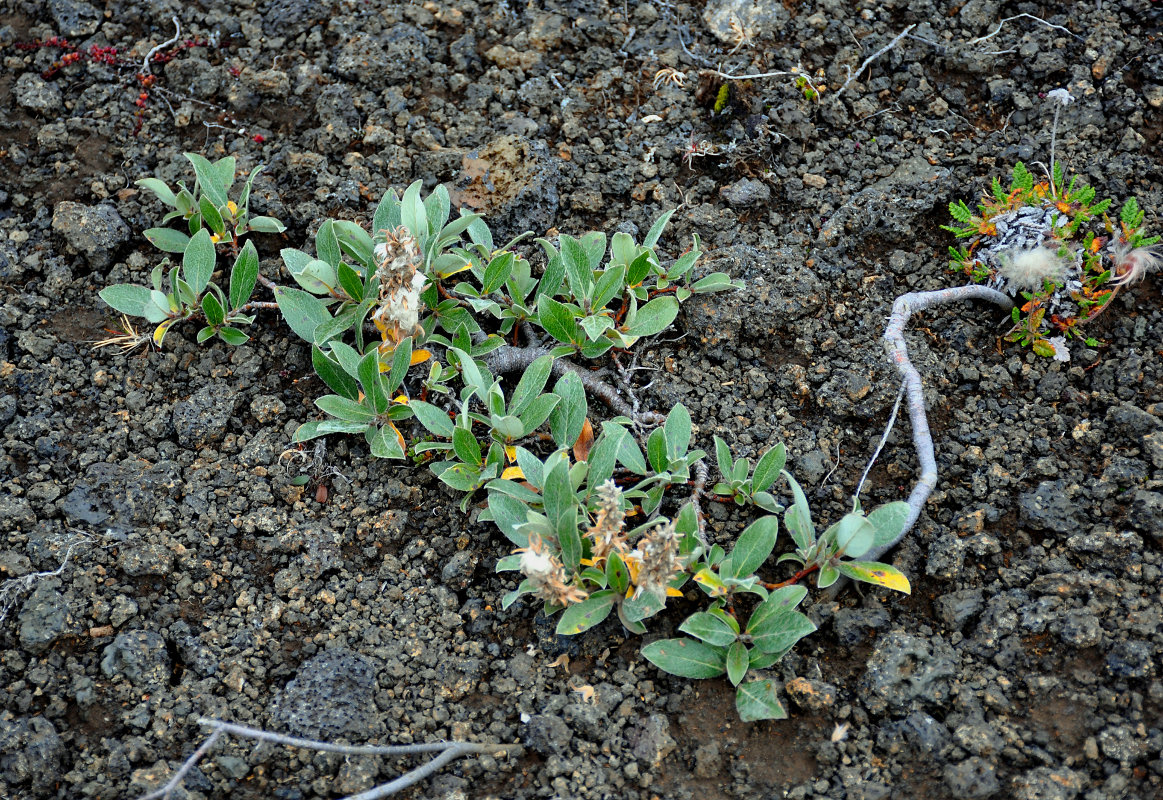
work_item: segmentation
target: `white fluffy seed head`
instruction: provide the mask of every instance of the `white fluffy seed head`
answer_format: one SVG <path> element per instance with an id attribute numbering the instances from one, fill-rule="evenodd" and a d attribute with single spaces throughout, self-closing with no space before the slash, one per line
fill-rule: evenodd
<path id="1" fill-rule="evenodd" d="M 1041 291 L 1046 280 L 1059 284 L 1064 282 L 1069 265 L 1068 261 L 1051 248 L 1040 246 L 1032 249 L 1014 251 L 1002 257 L 999 273 L 1005 280 L 1009 287 L 1016 291 Z"/>

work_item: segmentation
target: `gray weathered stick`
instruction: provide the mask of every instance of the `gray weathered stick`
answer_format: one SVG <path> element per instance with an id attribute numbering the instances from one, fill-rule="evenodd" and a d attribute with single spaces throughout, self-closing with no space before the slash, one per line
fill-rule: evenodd
<path id="1" fill-rule="evenodd" d="M 876 561 L 897 545 L 916 523 L 928 498 L 936 484 L 937 472 L 934 448 L 924 404 L 922 381 L 919 373 L 910 360 L 904 336 L 905 325 L 913 314 L 941 304 L 963 300 L 988 300 L 1008 312 L 1013 306 L 1013 301 L 1002 292 L 981 285 L 968 285 L 941 290 L 905 294 L 895 301 L 883 338 L 888 354 L 900 373 L 904 384 L 913 440 L 921 473 L 907 501 L 911 511 L 899 535 L 890 542 L 876 547 L 861 556 L 861 561 Z M 835 597 L 847 582 L 842 579 L 831 586 L 826 594 L 830 598 Z"/>
<path id="2" fill-rule="evenodd" d="M 433 753 L 439 754 L 428 762 L 391 781 L 345 799 L 350 800 L 379 800 L 417 783 L 458 757 L 473 754 L 507 752 L 517 745 L 489 744 L 470 742 L 437 742 L 406 745 L 374 745 L 352 746 L 288 736 L 264 730 L 207 718 L 199 718 L 198 724 L 213 728 L 211 735 L 183 764 L 165 785 L 137 800 L 168 800 L 187 774 L 215 744 L 224 733 L 299 748 L 350 755 L 387 755 L 394 756 Z"/>

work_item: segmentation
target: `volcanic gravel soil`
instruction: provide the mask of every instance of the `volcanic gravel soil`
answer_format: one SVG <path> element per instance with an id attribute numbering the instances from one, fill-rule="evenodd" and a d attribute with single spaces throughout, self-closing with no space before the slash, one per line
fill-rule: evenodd
<path id="1" fill-rule="evenodd" d="M 727 680 L 690 681 L 663 674 L 638 653 L 643 641 L 669 635 L 697 605 L 694 591 L 633 638 L 612 619 L 578 638 L 559 638 L 531 601 L 500 610 L 513 575 L 492 572 L 508 543 L 420 465 L 372 460 L 361 437 L 330 436 L 316 466 L 295 455 L 289 439 L 322 391 L 305 344 L 268 312 L 242 347 L 193 343 L 197 326 L 173 328 L 159 353 L 92 348 L 117 319 L 96 293 L 113 282 L 143 282 L 161 257 L 141 236 L 166 210 L 136 179 L 194 180 L 182 152 L 235 157 L 242 175 L 262 163 L 251 211 L 283 219 L 286 234 L 254 236 L 265 274 L 286 285 L 278 249 L 305 246 L 325 218 L 368 220 L 380 195 L 418 179 L 487 214 L 499 242 L 518 232 L 645 231 L 663 210 L 679 208 L 660 246 L 673 259 L 699 234 L 707 252 L 697 272 L 725 271 L 747 283 L 745 291 L 692 297 L 670 332 L 638 347 L 637 397 L 645 409 L 687 405 L 704 450 L 716 434 L 750 459 L 781 440 L 821 522 L 840 518 L 886 424 L 900 383 L 880 341 L 894 297 L 965 282 L 947 269 L 947 203 L 975 199 L 1018 161 L 1048 163 L 1053 89 L 1067 88 L 1077 101 L 1060 110 L 1058 160 L 1117 204 L 1137 195 L 1151 231 L 1163 230 L 1163 4 L 1137 0 L 1068 3 L 906 0 L 783 2 L 473 2 L 4 0 L 0 23 L 0 797 L 131 799 L 159 786 L 206 737 L 202 716 L 335 741 L 401 743 L 451 739 L 520 744 L 509 756 L 461 758 L 401 796 L 416 798 L 732 798 L 1113 800 L 1163 797 L 1163 277 L 1121 292 L 1063 364 L 1001 341 L 1009 323 L 989 304 L 938 307 L 912 320 L 906 338 L 924 382 L 940 477 L 919 524 L 889 558 L 913 580 L 911 597 L 868 588 L 828 601 L 813 589 L 804 609 L 821 628 L 770 671 L 791 719 L 741 724 Z M 333 798 L 371 788 L 418 762 L 333 755 L 229 739 L 191 771 L 174 798 Z M 863 491 L 865 508 L 906 496 L 917 471 L 907 420 L 901 417 Z M 747 520 L 726 505 L 705 502 L 710 537 L 729 545 Z M 802 73 L 728 82 L 715 75 L 790 71 Z M 767 565 L 761 574 L 781 581 L 789 568 Z"/>

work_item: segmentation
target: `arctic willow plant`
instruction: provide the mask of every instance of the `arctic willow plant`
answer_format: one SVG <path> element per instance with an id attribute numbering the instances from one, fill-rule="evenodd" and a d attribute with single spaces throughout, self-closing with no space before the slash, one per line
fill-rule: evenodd
<path id="1" fill-rule="evenodd" d="M 227 197 L 235 181 L 236 160 L 231 156 L 212 163 L 196 153 L 185 154 L 197 174 L 193 190 L 180 181 L 176 193 L 160 179 L 146 178 L 136 182 L 174 209 L 163 218 L 163 223 L 182 218 L 189 233 L 163 226 L 145 230 L 146 239 L 165 252 L 181 254 L 181 265 L 170 265 L 168 257 L 152 270 L 149 285 L 115 284 L 98 292 L 106 303 L 124 315 L 144 318 L 155 326 L 151 341 L 160 348 L 169 329 L 179 322 L 193 320 L 205 323 L 196 336 L 199 344 L 215 336 L 232 345 L 240 345 L 250 338 L 239 328 L 255 321 L 252 312 L 267 305 L 250 301 L 259 276 L 258 252 L 249 240 L 239 249 L 240 237 L 251 231 L 279 233 L 286 229 L 276 218 L 249 215 L 249 201 L 253 183 L 262 168 L 260 164 L 247 176 L 235 201 Z M 210 281 L 217 267 L 219 245 L 235 253 L 227 293 Z M 131 347 L 149 340 L 138 336 L 126 320 L 126 334 L 106 342 Z"/>
<path id="2" fill-rule="evenodd" d="M 426 462 L 442 482 L 463 493 L 462 509 L 483 500 L 482 520 L 492 521 L 516 549 L 496 569 L 521 572 L 522 580 L 502 601 L 506 609 L 523 596 L 536 597 L 547 614 L 559 614 L 558 634 L 580 634 L 615 613 L 628 631 L 645 634 L 647 621 L 694 583 L 708 603 L 678 626 L 684 637 L 653 642 L 642 649 L 648 659 L 671 674 L 694 678 L 725 676 L 737 687 L 737 709 L 744 721 L 786 717 L 771 680 L 746 675 L 771 666 L 815 626 L 796 609 L 808 591 L 798 583 L 814 573 L 823 588 L 843 576 L 908 592 L 908 580 L 891 566 L 856 559 L 902 533 L 909 506 L 895 502 L 865 515 L 858 507 L 818 536 L 802 491 L 786 471 L 782 444 L 762 454 L 754 468 L 715 439 L 721 478 L 707 494 L 705 452 L 690 447 L 694 428 L 686 407 L 677 404 L 666 417 L 646 412 L 573 359 L 609 358 L 668 328 L 690 295 L 740 287 L 722 272 L 691 281 L 700 243 L 667 264 L 655 249 L 673 211 L 662 215 L 639 245 L 626 233 L 536 240 L 546 260 L 539 276 L 511 242 L 498 247 L 483 220 L 471 213 L 450 221 L 450 198 L 441 186 L 424 199 L 417 181 L 401 197 L 389 192 L 375 210 L 370 233 L 354 222 L 327 220 L 316 231 L 313 254 L 289 247 L 281 255 L 296 286 L 278 286 L 258 275 L 255 248 L 247 241 L 232 270 L 229 298 L 212 285 L 215 226 L 191 220 L 181 268 L 170 272 L 171 294 L 139 287 L 110 287 L 101 294 L 114 308 L 159 322 L 159 329 L 202 312 L 209 330 L 230 341 L 257 279 L 273 291 L 275 303 L 248 303 L 252 307 L 277 306 L 290 328 L 310 344 L 313 368 L 330 392 L 315 401 L 324 417 L 302 424 L 293 437 L 300 442 L 333 433 L 363 435 L 373 456 Z M 714 495 L 763 513 L 743 530 L 730 551 L 706 542 L 698 502 Z M 771 566 L 781 514 L 795 546 Z M 769 583 L 760 575 L 788 559 L 800 568 L 783 582 Z M 588 399 L 602 400 L 614 415 L 593 429 Z M 793 493 L 786 512 L 771 491 L 781 475 Z M 222 195 L 229 186 L 224 164 L 213 172 Z M 207 181 L 203 164 L 192 199 Z M 511 389 L 504 376 L 521 373 Z"/>

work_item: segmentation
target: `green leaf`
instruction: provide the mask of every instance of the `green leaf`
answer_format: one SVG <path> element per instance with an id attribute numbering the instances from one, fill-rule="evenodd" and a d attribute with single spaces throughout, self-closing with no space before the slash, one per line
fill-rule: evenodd
<path id="1" fill-rule="evenodd" d="M 300 338 L 313 343 L 315 327 L 330 320 L 331 316 L 323 302 L 307 292 L 291 287 L 278 286 L 274 291 L 276 302 L 287 324 Z"/>
<path id="2" fill-rule="evenodd" d="M 226 171 L 229 171 L 229 181 L 233 182 L 234 158 L 227 158 L 213 164 L 199 154 L 191 153 L 183 154 L 193 165 L 202 194 L 208 197 L 215 206 L 225 206 L 228 200 L 227 193 L 230 184 L 224 181 Z"/>
<path id="3" fill-rule="evenodd" d="M 770 555 L 775 546 L 778 528 L 778 518 L 772 515 L 760 518 L 747 527 L 740 536 L 730 555 L 730 568 L 728 569 L 726 560 L 720 571 L 723 577 L 732 577 L 740 579 L 750 576 L 763 564 Z"/>
<path id="4" fill-rule="evenodd" d="M 867 518 L 876 531 L 872 547 L 881 547 L 894 541 L 904 528 L 911 512 L 909 504 L 903 501 L 896 501 L 879 506 L 868 514 Z"/>
<path id="5" fill-rule="evenodd" d="M 620 616 L 624 623 L 628 623 L 632 626 L 660 612 L 665 606 L 665 598 L 653 592 L 643 592 L 638 595 L 625 600 L 621 603 Z"/>
<path id="6" fill-rule="evenodd" d="M 537 396 L 519 416 L 524 428 L 524 436 L 530 435 L 540 427 L 550 415 L 555 407 L 559 404 L 560 398 L 556 395 L 551 393 Z"/>
<path id="7" fill-rule="evenodd" d="M 672 209 L 663 213 L 650 228 L 643 242 L 644 248 L 653 248 L 661 236 L 665 228 L 672 216 L 676 213 L 677 209 Z"/>
<path id="8" fill-rule="evenodd" d="M 539 396 L 552 372 L 554 358 L 550 356 L 542 356 L 534 361 L 525 371 L 512 393 L 509 404 L 510 413 L 520 415 Z"/>
<path id="9" fill-rule="evenodd" d="M 115 310 L 131 316 L 145 316 L 145 307 L 151 304 L 151 290 L 147 287 L 128 284 L 115 284 L 99 291 L 98 295 L 104 302 Z"/>
<path id="10" fill-rule="evenodd" d="M 443 468 L 437 473 L 437 477 L 445 484 L 458 491 L 470 492 L 476 489 L 480 481 L 480 470 L 468 464 L 460 463 L 454 463 Z M 434 472 L 437 465 L 433 465 Z"/>
<path id="11" fill-rule="evenodd" d="M 618 595 L 615 591 L 608 590 L 596 591 L 586 600 L 580 603 L 568 606 L 564 611 L 556 627 L 556 634 L 561 635 L 576 635 L 602 622 L 610 614 Z"/>
<path id="12" fill-rule="evenodd" d="M 726 665 L 728 678 L 732 684 L 737 686 L 746 674 L 749 667 L 749 652 L 747 646 L 738 640 L 729 645 L 726 656 Z"/>
<path id="13" fill-rule="evenodd" d="M 411 365 L 412 347 L 412 337 L 408 336 L 398 342 L 393 352 L 393 360 L 387 378 L 387 384 L 386 388 L 389 395 L 393 394 L 401 385 Z"/>
<path id="14" fill-rule="evenodd" d="M 784 522 L 799 549 L 806 550 L 815 543 L 815 531 L 806 497 L 798 483 L 787 471 L 783 469 L 781 473 L 789 483 L 793 493 L 794 505 L 785 512 Z"/>
<path id="15" fill-rule="evenodd" d="M 224 221 L 218 209 L 210 202 L 209 198 L 204 195 L 200 198 L 199 205 L 199 209 L 204 221 L 212 231 L 220 237 L 224 236 L 225 232 L 225 226 Z"/>
<path id="16" fill-rule="evenodd" d="M 651 300 L 639 308 L 633 323 L 627 331 L 628 335 L 638 337 L 652 336 L 664 330 L 672 324 L 679 311 L 679 303 L 674 297 L 664 296 Z"/>
<path id="17" fill-rule="evenodd" d="M 357 303 L 364 299 L 365 289 L 363 281 L 358 273 L 352 267 L 345 263 L 341 263 L 336 271 L 339 285 L 348 296 Z"/>
<path id="18" fill-rule="evenodd" d="M 488 505 L 494 523 L 507 538 L 519 547 L 528 547 L 528 536 L 520 531 L 521 526 L 527 522 L 526 515 L 526 504 L 515 498 L 500 492 L 490 490 L 496 482 L 489 482 Z"/>
<path id="19" fill-rule="evenodd" d="M 378 458 L 404 460 L 406 456 L 395 430 L 389 425 L 369 429 L 365 435 L 370 446 L 372 456 Z"/>
<path id="20" fill-rule="evenodd" d="M 853 558 L 858 558 L 866 552 L 872 545 L 877 531 L 862 514 L 853 512 L 846 515 L 826 531 L 824 538 L 834 542 L 838 552 Z"/>
<path id="21" fill-rule="evenodd" d="M 670 462 L 677 461 L 686 455 L 692 435 L 692 426 L 690 414 L 680 402 L 673 407 L 666 419 L 664 426 L 667 456 Z"/>
<path id="22" fill-rule="evenodd" d="M 622 559 L 616 551 L 610 553 L 607 558 L 605 572 L 607 583 L 620 596 L 626 593 L 630 585 L 630 577 L 629 572 Z"/>
<path id="23" fill-rule="evenodd" d="M 775 652 L 788 649 L 801 638 L 816 630 L 815 625 L 804 615 L 794 609 L 807 594 L 807 588 L 796 585 L 774 590 L 753 612 L 746 628 L 746 633 L 751 635 L 754 646 L 765 652 Z"/>
<path id="24" fill-rule="evenodd" d="M 348 398 L 337 395 L 326 395 L 315 400 L 315 404 L 326 413 L 343 420 L 352 422 L 371 423 L 376 419 L 376 414 L 368 407 Z"/>
<path id="25" fill-rule="evenodd" d="M 143 235 L 152 244 L 165 252 L 174 253 L 183 253 L 188 245 L 190 238 L 187 234 L 170 228 L 156 227 L 145 230 Z"/>
<path id="26" fill-rule="evenodd" d="M 259 261 L 256 249 L 252 242 L 247 241 L 242 248 L 232 267 L 230 278 L 230 306 L 232 310 L 236 310 L 248 302 L 253 292 L 256 283 L 259 270 Z"/>
<path id="27" fill-rule="evenodd" d="M 216 329 L 224 323 L 225 319 L 225 311 L 215 295 L 211 293 L 208 293 L 202 298 L 201 307 L 209 326 Z"/>
<path id="28" fill-rule="evenodd" d="M 578 328 L 572 309 L 548 296 L 543 296 L 537 301 L 538 321 L 545 330 L 556 340 L 566 344 L 576 343 L 578 339 Z"/>
<path id="29" fill-rule="evenodd" d="M 218 330 L 218 334 L 221 339 L 232 346 L 240 346 L 250 339 L 250 337 L 236 328 L 225 326 Z"/>
<path id="30" fill-rule="evenodd" d="M 405 190 L 400 206 L 401 222 L 418 241 L 428 237 L 429 230 L 429 224 L 425 207 L 420 197 L 421 181 L 416 180 Z"/>
<path id="31" fill-rule="evenodd" d="M 268 216 L 258 216 L 250 217 L 247 222 L 247 228 L 252 231 L 262 233 L 281 233 L 286 230 L 286 226 L 278 219 Z"/>
<path id="32" fill-rule="evenodd" d="M 582 544 L 577 525 L 577 500 L 570 480 L 568 463 L 563 458 L 546 474 L 543 492 L 545 513 L 558 538 L 563 563 L 567 571 L 576 572 L 582 554 Z"/>
<path id="33" fill-rule="evenodd" d="M 837 564 L 838 571 L 855 580 L 881 586 L 907 594 L 911 594 L 911 587 L 906 576 L 894 567 L 883 563 L 858 561 L 842 561 Z"/>
<path id="34" fill-rule="evenodd" d="M 577 239 L 564 234 L 560 236 L 561 255 L 570 289 L 574 297 L 583 303 L 592 297 L 593 279 L 593 274 L 586 251 L 581 243 Z"/>
<path id="35" fill-rule="evenodd" d="M 651 466 L 655 472 L 662 472 L 666 470 L 669 464 L 666 453 L 667 448 L 667 444 L 665 431 L 661 428 L 656 428 L 648 437 L 646 446 L 647 452 L 647 458 Z"/>
<path id="36" fill-rule="evenodd" d="M 415 400 L 411 400 L 409 405 L 424 428 L 430 432 L 445 439 L 449 439 L 453 437 L 456 426 L 446 413 L 437 407 L 426 402 Z"/>
<path id="37" fill-rule="evenodd" d="M 720 473 L 724 480 L 728 482 L 732 481 L 733 467 L 734 462 L 729 448 L 723 440 L 717 436 L 713 436 L 715 448 L 717 464 Z"/>
<path id="38" fill-rule="evenodd" d="M 337 363 L 326 356 L 318 346 L 312 344 L 312 364 L 316 373 L 333 392 L 352 401 L 357 401 L 359 393 L 358 383 L 341 368 Z"/>
<path id="39" fill-rule="evenodd" d="M 752 480 L 752 490 L 756 493 L 767 490 L 778 478 L 786 463 L 786 451 L 783 443 L 779 443 L 774 447 L 766 451 L 760 458 L 755 467 Z"/>
<path id="40" fill-rule="evenodd" d="M 618 460 L 624 466 L 639 475 L 645 475 L 647 471 L 647 465 L 642 453 L 634 437 L 622 429 L 622 434 L 620 438 L 617 454 Z"/>
<path id="41" fill-rule="evenodd" d="M 480 466 L 483 462 L 480 445 L 475 436 L 467 428 L 456 426 L 453 432 L 452 440 L 455 452 L 460 460 L 474 466 Z"/>
<path id="42" fill-rule="evenodd" d="M 199 330 L 196 336 L 196 341 L 199 345 L 203 343 L 214 336 L 216 332 L 215 328 L 207 326 Z"/>
<path id="43" fill-rule="evenodd" d="M 720 647 L 727 647 L 736 641 L 737 634 L 726 621 L 715 615 L 707 612 L 696 612 L 687 618 L 679 627 L 679 631 L 688 634 L 713 646 Z"/>
<path id="44" fill-rule="evenodd" d="M 585 317 L 580 320 L 580 326 L 584 331 L 589 342 L 597 342 L 604 332 L 614 327 L 614 322 L 609 316 L 597 316 L 591 315 Z"/>
<path id="45" fill-rule="evenodd" d="M 733 281 L 727 273 L 715 272 L 704 277 L 692 284 L 691 289 L 695 294 L 705 294 L 733 289 L 742 289 L 743 285 L 741 281 Z M 685 298 L 678 296 L 679 301 Z"/>
<path id="46" fill-rule="evenodd" d="M 653 267 L 652 253 L 647 250 L 639 254 L 629 266 L 627 271 L 626 280 L 626 285 L 630 287 L 638 287 L 650 273 Z"/>
<path id="47" fill-rule="evenodd" d="M 150 190 L 165 204 L 176 208 L 178 204 L 177 197 L 167 184 L 160 180 L 155 178 L 144 178 L 135 181 L 135 184 L 141 186 Z"/>
<path id="48" fill-rule="evenodd" d="M 485 268 L 484 277 L 482 281 L 482 296 L 487 296 L 499 290 L 508 279 L 512 271 L 515 256 L 510 252 L 504 252 L 493 258 Z"/>
<path id="49" fill-rule="evenodd" d="M 182 267 L 182 275 L 196 295 L 200 295 L 207 285 L 214 271 L 216 260 L 216 253 L 210 234 L 206 229 L 202 229 L 192 236 L 183 254 Z"/>
<path id="50" fill-rule="evenodd" d="M 606 269 L 596 284 L 592 301 L 592 308 L 596 311 L 604 308 L 609 301 L 622 292 L 625 284 L 627 266 L 619 264 Z M 616 242 L 618 234 L 614 237 Z"/>
<path id="51" fill-rule="evenodd" d="M 721 648 L 715 648 L 691 639 L 682 638 L 661 640 L 649 643 L 641 649 L 642 655 L 663 671 L 682 677 L 697 679 L 704 679 L 716 677 L 726 672 L 725 653 Z"/>
<path id="52" fill-rule="evenodd" d="M 315 238 L 315 243 L 317 258 L 324 261 L 334 269 L 341 263 L 342 254 L 334 228 L 333 220 L 327 220 L 320 226 Z"/>
<path id="53" fill-rule="evenodd" d="M 817 578 L 817 587 L 821 589 L 827 588 L 836 582 L 840 576 L 839 571 L 829 563 L 820 568 Z"/>
<path id="54" fill-rule="evenodd" d="M 769 679 L 746 682 L 738 686 L 736 697 L 736 710 L 742 722 L 751 722 L 768 719 L 787 719 L 787 713 L 779 701 L 776 692 L 774 683 Z"/>
<path id="55" fill-rule="evenodd" d="M 562 399 L 553 409 L 549 418 L 551 436 L 558 447 L 571 447 L 578 439 L 583 429 L 588 411 L 588 406 L 584 388 L 579 377 L 572 372 L 566 372 L 555 384 L 553 392 Z"/>
<path id="56" fill-rule="evenodd" d="M 383 231 L 393 231 L 400 226 L 400 202 L 394 190 L 389 190 L 384 193 L 377 207 L 373 217 L 372 232 L 375 237 L 379 237 Z"/>

